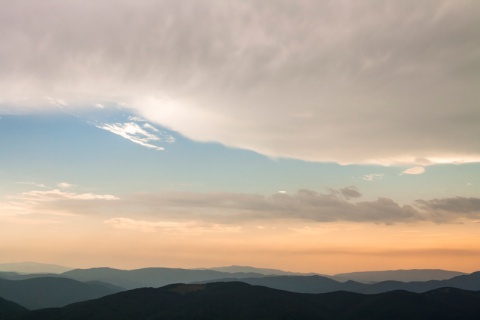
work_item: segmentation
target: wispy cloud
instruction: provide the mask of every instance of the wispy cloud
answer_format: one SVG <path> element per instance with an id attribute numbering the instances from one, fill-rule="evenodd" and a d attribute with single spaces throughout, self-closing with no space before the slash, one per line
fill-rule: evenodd
<path id="1" fill-rule="evenodd" d="M 74 187 L 74 185 L 66 182 L 59 182 L 57 185 L 58 187 L 62 189 L 66 189 Z"/>
<path id="2" fill-rule="evenodd" d="M 167 230 L 183 228 L 187 227 L 191 225 L 190 223 L 184 223 L 164 221 L 160 222 L 154 222 L 142 220 L 136 220 L 128 218 L 124 218 L 118 217 L 120 218 L 112 218 L 103 222 L 115 228 L 120 229 L 136 230 L 144 232 L 153 232 L 159 229 Z"/>
<path id="3" fill-rule="evenodd" d="M 5 197 L 5 201 L 0 201 L 0 216 L 35 215 L 74 215 L 78 214 L 77 210 L 85 210 L 81 213 L 86 214 L 89 212 L 85 207 L 82 203 L 89 202 L 91 207 L 101 207 L 100 202 L 107 202 L 120 200 L 115 195 L 87 193 L 79 193 L 69 192 L 58 189 L 49 189 L 47 190 L 34 190 L 18 194 Z"/>
<path id="4" fill-rule="evenodd" d="M 45 184 L 33 182 L 26 182 L 20 181 L 22 182 L 15 182 L 18 184 L 25 185 L 29 185 L 41 188 L 47 188 L 47 186 Z"/>
<path id="5" fill-rule="evenodd" d="M 476 219 L 480 218 L 480 198 L 452 197 L 454 198 L 447 198 L 427 200 L 417 200 L 416 203 L 418 207 L 425 211 L 430 212 L 434 220 L 439 222 L 450 221 L 458 217 L 462 217 L 468 219 Z"/>
<path id="6" fill-rule="evenodd" d="M 214 231 L 221 232 L 239 232 L 241 227 L 235 226 L 229 226 L 214 224 L 199 223 L 198 221 L 177 222 L 167 221 L 158 221 L 134 220 L 136 219 L 118 217 L 117 218 L 108 219 L 103 222 L 117 229 L 133 230 L 147 233 L 159 231 L 166 233 L 185 233 L 192 234 L 192 232 L 210 232 Z"/>
<path id="7" fill-rule="evenodd" d="M 170 143 L 174 142 L 174 138 L 168 135 L 163 134 L 157 129 L 151 125 L 147 123 L 140 125 L 134 122 L 128 122 L 126 123 L 118 123 L 97 125 L 98 128 L 111 132 L 120 136 L 135 143 L 148 148 L 156 150 L 164 150 L 164 148 L 153 143 L 166 142 Z M 166 137 L 166 139 L 162 138 Z"/>
<path id="8" fill-rule="evenodd" d="M 375 173 L 371 174 L 368 174 L 363 176 L 362 179 L 366 181 L 370 181 L 379 180 L 383 178 L 384 174 L 380 174 Z"/>
<path id="9" fill-rule="evenodd" d="M 54 190 L 36 191 L 37 190 L 22 193 L 20 196 L 15 197 L 15 198 L 38 201 L 53 201 L 61 199 L 68 200 L 118 200 L 118 197 L 111 195 L 102 195 L 90 193 L 85 193 L 77 194 L 79 193 L 68 192 L 57 189 L 52 189 Z"/>
<path id="10" fill-rule="evenodd" d="M 400 175 L 406 174 L 409 175 L 414 175 L 423 174 L 425 172 L 425 168 L 420 166 L 414 166 L 416 167 L 409 168 L 403 171 Z"/>

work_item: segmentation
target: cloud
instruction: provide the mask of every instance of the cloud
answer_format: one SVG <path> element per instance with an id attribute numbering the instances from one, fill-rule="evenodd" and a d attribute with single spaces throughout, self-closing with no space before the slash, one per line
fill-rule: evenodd
<path id="1" fill-rule="evenodd" d="M 136 220 L 128 218 L 118 218 L 112 218 L 103 222 L 115 228 L 120 229 L 137 230 L 143 232 L 153 232 L 158 229 L 162 229 L 166 230 L 182 228 L 188 227 L 188 223 L 168 222 L 164 221 L 160 222 L 154 222 L 142 220 Z"/>
<path id="2" fill-rule="evenodd" d="M 379 180 L 383 178 L 384 174 L 366 174 L 368 175 L 364 175 L 362 179 L 366 181 L 370 181 Z"/>
<path id="3" fill-rule="evenodd" d="M 293 194 L 277 193 L 268 196 L 257 194 L 227 193 L 166 192 L 160 193 L 139 193 L 124 197 L 118 204 L 125 210 L 129 208 L 135 208 L 137 214 L 145 216 L 156 216 L 176 220 L 202 221 L 212 223 L 230 224 L 281 219 L 291 219 L 320 222 L 332 222 L 341 221 L 393 224 L 398 223 L 413 223 L 423 221 L 442 223 L 478 219 L 480 210 L 479 198 L 450 198 L 431 200 L 418 200 L 408 205 L 402 205 L 391 199 L 380 197 L 373 201 L 351 201 L 350 198 L 358 198 L 362 195 L 356 189 L 349 187 L 339 190 L 332 189 L 327 193 L 321 193 L 310 190 L 300 190 Z M 349 198 L 344 195 L 349 193 L 353 195 Z"/>
<path id="4" fill-rule="evenodd" d="M 159 142 L 164 140 L 169 143 L 174 142 L 174 138 L 168 135 L 160 133 L 160 131 L 151 125 L 146 123 L 141 126 L 134 122 L 129 122 L 125 123 L 118 123 L 97 125 L 98 128 L 111 132 L 120 136 L 135 143 L 148 148 L 156 150 L 163 150 L 165 149 L 152 143 Z M 162 140 L 162 135 L 167 138 L 163 139 Z"/>
<path id="5" fill-rule="evenodd" d="M 362 196 L 360 192 L 358 191 L 356 187 L 352 186 L 350 187 L 341 188 L 340 190 L 339 190 L 344 197 L 348 200 L 352 198 L 358 198 Z"/>
<path id="6" fill-rule="evenodd" d="M 88 214 L 89 212 L 98 211 L 101 207 L 105 208 L 105 203 L 120 200 L 117 196 L 105 194 L 79 193 L 69 192 L 57 189 L 50 189 L 48 190 L 35 190 L 5 197 L 5 201 L 0 202 L 0 216 L 18 216 L 25 215 L 46 216 L 50 215 L 59 216 L 67 216 L 79 214 Z"/>
<path id="7" fill-rule="evenodd" d="M 424 167 L 416 166 L 411 168 L 410 168 L 403 171 L 400 175 L 406 174 L 409 175 L 414 175 L 423 174 L 425 172 L 425 168 Z"/>
<path id="8" fill-rule="evenodd" d="M 118 197 L 111 195 L 101 195 L 90 193 L 84 193 L 80 194 L 71 192 L 67 192 L 56 189 L 52 189 L 54 190 L 38 191 L 36 190 L 22 193 L 19 198 L 28 200 L 33 201 L 53 201 L 61 199 L 72 200 L 118 200 Z"/>
<path id="9" fill-rule="evenodd" d="M 41 188 L 47 188 L 47 186 L 43 184 L 34 182 L 15 182 L 18 184 L 26 185 L 30 185 Z"/>
<path id="10" fill-rule="evenodd" d="M 353 187 L 346 187 L 339 190 L 331 189 L 326 193 L 317 192 L 312 190 L 299 190 L 294 193 L 275 193 L 271 195 L 236 193 L 165 192 L 157 193 L 136 193 L 119 197 L 111 195 L 100 195 L 88 193 L 81 194 L 62 191 L 57 189 L 44 191 L 32 191 L 9 197 L 0 211 L 6 212 L 71 215 L 87 215 L 108 218 L 109 223 L 115 226 L 149 230 L 174 227 L 179 223 L 183 224 L 188 223 L 211 227 L 216 225 L 237 226 L 251 223 L 255 224 L 277 220 L 294 220 L 308 222 L 352 222 L 390 224 L 401 223 L 413 223 L 427 221 L 438 223 L 447 223 L 478 220 L 480 216 L 480 199 L 459 197 L 428 200 L 418 200 L 411 204 L 401 204 L 392 199 L 380 197 L 372 201 L 358 201 L 362 194 Z M 158 224 L 148 224 L 143 221 L 157 220 Z M 122 215 L 124 220 L 117 220 L 120 211 Z M 135 223 L 127 219 L 135 220 Z"/>
<path id="11" fill-rule="evenodd" d="M 62 189 L 67 189 L 72 187 L 75 185 L 65 182 L 60 182 L 56 185 Z"/>
<path id="12" fill-rule="evenodd" d="M 426 200 L 417 200 L 416 202 L 419 207 L 425 211 L 431 212 L 432 219 L 438 222 L 450 221 L 456 217 L 460 216 L 466 219 L 480 219 L 480 198 L 453 197 L 455 198 L 449 198 Z"/>
<path id="13" fill-rule="evenodd" d="M 103 222 L 115 228 L 120 229 L 131 230 L 149 233 L 159 231 L 166 233 L 185 233 L 192 234 L 192 232 L 207 232 L 209 233 L 213 231 L 231 233 L 240 231 L 239 227 L 226 226 L 215 224 L 211 224 L 199 223 L 195 221 L 180 222 L 162 221 L 155 221 L 138 220 L 127 218 L 119 217 L 106 220 Z"/>
<path id="14" fill-rule="evenodd" d="M 460 163 L 480 160 L 477 141 L 480 131 L 477 121 L 480 110 L 474 102 L 480 100 L 478 81 L 480 54 L 480 2 L 473 0 L 445 1 L 309 1 L 219 1 L 167 0 L 114 1 L 47 0 L 39 2 L 10 1 L 2 7 L 0 35 L 0 105 L 4 108 L 44 107 L 48 96 L 55 105 L 82 106 L 114 103 L 127 106 L 140 116 L 198 141 L 215 141 L 226 145 L 253 150 L 272 157 L 288 157 L 306 160 L 345 163 L 416 164 L 435 163 Z M 125 131 L 124 125 L 112 124 L 107 128 L 119 133 Z"/>

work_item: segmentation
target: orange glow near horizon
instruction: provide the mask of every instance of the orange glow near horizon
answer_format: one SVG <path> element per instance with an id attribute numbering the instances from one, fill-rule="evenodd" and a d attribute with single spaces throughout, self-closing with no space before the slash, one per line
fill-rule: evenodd
<path id="1" fill-rule="evenodd" d="M 478 223 L 450 224 L 437 224 L 427 223 L 386 225 L 342 223 L 305 224 L 301 221 L 285 221 L 277 223 L 274 227 L 247 225 L 232 230 L 232 226 L 218 226 L 191 231 L 185 230 L 152 230 L 118 229 L 85 221 L 81 223 L 39 229 L 37 225 L 9 234 L 8 228 L 3 227 L 0 244 L 1 262 L 30 261 L 58 264 L 76 268 L 100 267 L 104 266 L 125 269 L 148 267 L 163 267 L 192 268 L 240 265 L 280 269 L 291 271 L 330 274 L 359 271 L 409 269 L 442 269 L 470 272 L 480 270 L 480 236 L 478 232 Z"/>

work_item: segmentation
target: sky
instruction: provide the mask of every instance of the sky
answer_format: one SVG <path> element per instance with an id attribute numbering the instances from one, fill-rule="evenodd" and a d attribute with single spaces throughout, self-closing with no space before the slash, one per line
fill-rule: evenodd
<path id="1" fill-rule="evenodd" d="M 243 265 L 328 274 L 354 271 L 400 269 L 444 269 L 472 272 L 480 269 L 480 2 L 474 0 L 442 1 L 344 0 L 326 1 L 114 0 L 90 1 L 70 0 L 18 1 L 0 0 L 0 223 L 0 262 L 36 261 L 83 268 L 105 266 L 127 269 L 156 266 L 190 268 Z"/>

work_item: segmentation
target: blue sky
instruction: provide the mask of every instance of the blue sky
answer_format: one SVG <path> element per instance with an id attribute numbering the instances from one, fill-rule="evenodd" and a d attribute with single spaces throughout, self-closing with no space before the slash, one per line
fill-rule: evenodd
<path id="1" fill-rule="evenodd" d="M 409 166 L 352 165 L 341 165 L 333 163 L 311 162 L 285 158 L 272 158 L 251 151 L 228 147 L 214 142 L 195 142 L 156 124 L 152 124 L 125 110 L 112 107 L 113 111 L 89 110 L 84 115 L 72 114 L 61 110 L 37 114 L 5 114 L 0 121 L 2 157 L 2 169 L 3 192 L 28 190 L 33 184 L 53 186 L 62 181 L 89 189 L 118 194 L 139 191 L 164 191 L 233 192 L 270 194 L 280 191 L 294 192 L 300 189 L 326 191 L 330 188 L 339 188 L 355 186 L 371 199 L 381 196 L 395 198 L 404 204 L 417 199 L 444 197 L 455 191 L 457 195 L 472 196 L 477 194 L 480 177 L 478 164 L 450 164 L 428 166 L 423 174 L 404 174 Z M 113 124 L 137 123 L 141 126 L 146 124 L 154 126 L 159 132 L 153 132 L 161 139 L 153 143 L 165 150 L 158 150 L 143 146 L 118 135 L 98 127 L 98 123 Z"/>
<path id="2" fill-rule="evenodd" d="M 278 2 L 232 1 L 105 1 L 99 2 L 46 0 L 41 3 L 8 2 L 0 14 L 0 88 L 0 235 L 0 262 L 29 260 L 83 267 L 107 265 L 125 268 L 152 266 L 198 267 L 237 264 L 329 273 L 375 269 L 416 268 L 448 268 L 463 271 L 478 270 L 480 205 L 480 86 L 479 72 L 480 48 L 479 2 L 473 1 L 291 1 Z"/>

